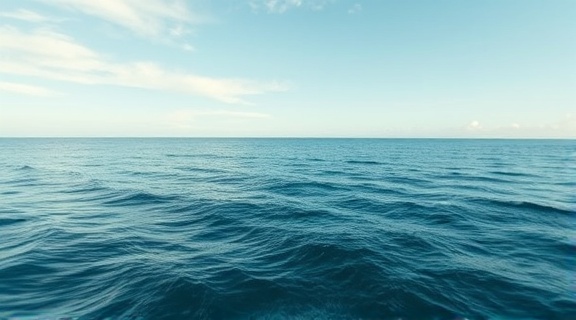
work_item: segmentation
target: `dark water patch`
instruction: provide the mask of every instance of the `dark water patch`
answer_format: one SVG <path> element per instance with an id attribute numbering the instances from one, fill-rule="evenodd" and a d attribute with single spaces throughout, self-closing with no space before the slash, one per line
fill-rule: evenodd
<path id="1" fill-rule="evenodd" d="M 22 193 L 21 191 L 10 190 L 8 191 L 4 191 L 0 192 L 0 194 L 9 196 L 10 195 L 16 195 Z"/>
<path id="2" fill-rule="evenodd" d="M 337 176 L 348 176 L 349 174 L 349 172 L 342 170 L 336 170 L 331 169 L 327 170 L 322 170 L 318 172 L 319 175 L 326 176 L 334 177 Z"/>
<path id="3" fill-rule="evenodd" d="M 171 158 L 200 158 L 209 157 L 213 157 L 216 155 L 210 154 L 192 153 L 188 153 L 184 154 L 167 154 L 164 156 Z"/>
<path id="4" fill-rule="evenodd" d="M 555 182 L 555 184 L 559 186 L 576 187 L 576 180 L 572 181 L 567 181 Z"/>
<path id="5" fill-rule="evenodd" d="M 347 164 L 360 165 L 381 165 L 382 163 L 377 161 L 361 160 L 349 160 L 345 161 Z"/>
<path id="6" fill-rule="evenodd" d="M 24 178 L 18 178 L 7 181 L 3 183 L 8 186 L 23 187 L 29 187 L 38 186 L 42 184 L 47 184 L 42 182 L 39 178 L 35 177 L 26 177 Z"/>
<path id="7" fill-rule="evenodd" d="M 488 173 L 492 174 L 505 176 L 520 177 L 534 177 L 536 176 L 531 174 L 518 172 L 508 171 L 491 171 Z"/>
<path id="8" fill-rule="evenodd" d="M 321 224 L 325 219 L 329 219 L 331 215 L 335 215 L 335 211 L 322 208 L 317 209 L 311 208 L 307 208 L 300 206 L 294 207 L 283 206 L 281 207 L 277 207 L 271 210 L 270 216 L 277 220 L 281 218 L 287 222 L 284 223 L 289 223 L 295 220 L 303 222 L 305 218 L 308 223 L 313 223 L 314 220 L 316 220 Z"/>
<path id="9" fill-rule="evenodd" d="M 124 171 L 120 172 L 121 174 L 136 177 L 153 177 L 161 175 L 161 173 L 159 172 L 147 172 L 130 170 L 128 171 Z"/>
<path id="10" fill-rule="evenodd" d="M 444 226 L 448 227 L 455 226 L 464 218 L 455 211 L 440 211 L 436 212 L 432 212 L 422 217 L 423 222 L 432 226 Z"/>
<path id="11" fill-rule="evenodd" d="M 193 173 L 195 172 L 200 173 L 220 174 L 227 173 L 228 171 L 218 168 L 208 168 L 197 166 L 184 166 L 180 167 L 177 167 L 177 169 Z"/>
<path id="12" fill-rule="evenodd" d="M 72 184 L 63 186 L 66 188 L 61 188 L 54 190 L 56 193 L 76 195 L 100 194 L 104 192 L 110 192 L 111 194 L 115 190 L 106 186 L 97 180 L 90 180 L 88 181 L 83 181 L 79 183 Z"/>
<path id="13" fill-rule="evenodd" d="M 233 175 L 229 174 L 224 175 L 220 174 L 222 175 L 213 176 L 209 178 L 206 179 L 206 182 L 215 183 L 213 184 L 222 185 L 234 185 L 246 187 L 245 184 L 247 178 L 246 176 L 237 174 Z"/>
<path id="14" fill-rule="evenodd" d="M 431 207 L 421 203 L 413 201 L 395 201 L 393 202 L 388 202 L 386 206 L 390 209 L 384 214 L 392 218 L 396 217 L 401 217 L 405 218 L 407 214 L 408 216 L 421 213 L 427 213 L 431 211 Z"/>
<path id="15" fill-rule="evenodd" d="M 343 192 L 347 190 L 347 188 L 342 186 L 336 186 L 330 183 L 324 182 L 311 181 L 307 182 L 285 181 L 279 181 L 281 182 L 272 183 L 265 186 L 265 191 L 273 193 L 277 193 L 285 195 L 299 196 L 303 197 L 313 195 L 321 195 L 333 192 Z"/>
<path id="16" fill-rule="evenodd" d="M 1 218 L 0 216 L 0 227 L 8 225 L 23 223 L 27 221 L 27 219 L 23 218 Z"/>
<path id="17" fill-rule="evenodd" d="M 492 199 L 475 199 L 474 201 L 478 203 L 484 204 L 488 206 L 518 210 L 522 212 L 539 212 L 545 214 L 551 214 L 572 215 L 576 212 L 567 208 L 563 208 L 558 206 L 554 206 L 545 204 L 540 204 L 535 202 L 523 201 L 515 201 L 513 200 L 507 201 Z"/>
<path id="18" fill-rule="evenodd" d="M 178 198 L 175 196 L 163 196 L 145 192 L 127 192 L 125 193 L 121 193 L 114 196 L 107 200 L 102 201 L 102 205 L 111 206 L 128 206 L 132 205 L 137 206 L 143 206 L 155 204 L 160 204 L 165 203 L 176 200 Z"/>
<path id="19" fill-rule="evenodd" d="M 476 185 L 482 183 L 497 183 L 505 185 L 516 182 L 515 180 L 505 179 L 495 177 L 487 176 L 482 176 L 466 174 L 460 174 L 456 175 L 452 174 L 448 176 L 444 175 L 435 177 L 438 179 L 445 179 L 450 180 L 462 185 L 466 183 L 474 184 Z"/>
<path id="20" fill-rule="evenodd" d="M 230 155 L 221 154 L 201 153 L 187 153 L 185 154 L 166 154 L 165 157 L 170 158 L 182 158 L 187 159 L 185 158 L 196 159 L 230 159 L 237 158 L 239 157 L 234 157 Z"/>
<path id="21" fill-rule="evenodd" d="M 342 208 L 357 211 L 364 212 L 368 212 L 372 214 L 377 214 L 386 212 L 390 208 L 389 204 L 376 200 L 363 197 L 347 197 L 334 204 Z"/>
<path id="22" fill-rule="evenodd" d="M 416 177 L 417 176 L 402 176 L 388 175 L 380 178 L 385 182 L 397 183 L 399 185 L 408 186 L 412 189 L 420 189 L 429 187 L 436 186 L 434 180 L 430 180 L 420 176 Z"/>
<path id="23" fill-rule="evenodd" d="M 389 185 L 384 182 L 375 183 L 373 179 L 367 179 L 363 182 L 359 182 L 355 178 L 353 183 L 346 183 L 345 185 L 352 190 L 362 190 L 361 195 L 370 194 L 379 198 L 401 198 L 405 196 L 413 197 L 413 193 L 409 191 L 405 188 L 394 186 Z"/>

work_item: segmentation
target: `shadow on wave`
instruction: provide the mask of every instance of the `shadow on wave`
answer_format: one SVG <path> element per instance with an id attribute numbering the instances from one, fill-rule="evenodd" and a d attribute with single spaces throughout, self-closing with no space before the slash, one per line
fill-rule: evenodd
<path id="1" fill-rule="evenodd" d="M 536 211 L 549 214 L 556 214 L 571 215 L 576 212 L 567 208 L 561 208 L 556 206 L 536 203 L 527 201 L 507 201 L 491 199 L 475 199 L 474 202 L 479 203 L 485 204 L 491 206 L 496 206 L 504 208 L 510 208 L 515 209 L 532 211 Z"/>

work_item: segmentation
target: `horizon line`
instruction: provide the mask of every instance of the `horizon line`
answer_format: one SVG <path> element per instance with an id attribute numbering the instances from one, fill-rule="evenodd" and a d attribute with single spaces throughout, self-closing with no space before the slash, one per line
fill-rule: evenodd
<path id="1" fill-rule="evenodd" d="M 357 137 L 347 136 L 264 136 L 0 136 L 0 139 L 372 139 L 405 140 L 415 139 L 426 140 L 576 140 L 576 137 L 379 137 L 359 136 Z"/>

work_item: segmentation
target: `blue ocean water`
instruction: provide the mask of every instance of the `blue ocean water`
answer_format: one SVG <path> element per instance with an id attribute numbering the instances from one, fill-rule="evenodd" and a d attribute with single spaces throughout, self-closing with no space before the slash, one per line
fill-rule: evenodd
<path id="1" fill-rule="evenodd" d="M 0 319 L 285 319 L 576 319 L 576 141 L 564 140 L 300 139 L 0 139 Z"/>

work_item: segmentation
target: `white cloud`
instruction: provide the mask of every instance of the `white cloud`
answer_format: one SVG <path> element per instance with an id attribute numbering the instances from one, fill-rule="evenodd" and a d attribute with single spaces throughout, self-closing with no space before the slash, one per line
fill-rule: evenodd
<path id="1" fill-rule="evenodd" d="M 115 62 L 80 44 L 68 36 L 48 30 L 38 29 L 30 33 L 26 33 L 11 27 L 0 27 L 0 54 L 4 57 L 0 62 L 0 73 L 8 74 L 32 76 L 41 78 L 87 84 L 105 84 L 185 93 L 205 96 L 229 103 L 247 103 L 242 97 L 249 95 L 255 95 L 273 91 L 283 91 L 287 90 L 285 85 L 275 82 L 264 83 L 243 79 L 212 78 L 179 71 L 169 70 L 157 64 L 150 62 L 135 62 L 123 63 Z"/>
<path id="2" fill-rule="evenodd" d="M 59 95 L 58 93 L 43 87 L 36 86 L 10 82 L 0 82 L 0 92 L 4 92 L 20 94 L 27 95 L 45 97 L 55 96 Z"/>
<path id="3" fill-rule="evenodd" d="M 276 13 L 282 13 L 286 11 L 291 8 L 301 6 L 303 0 L 254 0 L 249 3 L 253 9 L 258 10 L 263 9 L 269 12 Z"/>
<path id="4" fill-rule="evenodd" d="M 169 29 L 170 36 L 171 35 L 176 37 L 180 37 L 187 34 L 189 34 L 192 32 L 188 29 L 181 25 Z"/>
<path id="5" fill-rule="evenodd" d="M 475 120 L 473 121 L 471 121 L 466 127 L 467 130 L 472 131 L 478 131 L 483 129 L 483 128 L 479 121 Z"/>
<path id="6" fill-rule="evenodd" d="M 361 4 L 357 3 L 353 5 L 348 11 L 349 14 L 356 14 L 362 12 L 363 8 Z"/>
<path id="7" fill-rule="evenodd" d="M 546 138 L 552 138 L 565 137 L 576 138 L 576 118 L 571 115 L 566 115 L 566 116 L 556 121 L 547 123 L 526 123 L 522 124 L 516 123 L 512 123 L 511 125 L 487 129 L 485 133 L 490 136 L 509 137 L 523 137 Z"/>
<path id="8" fill-rule="evenodd" d="M 563 118 L 556 122 L 545 126 L 545 128 L 550 129 L 553 131 L 562 133 L 566 133 L 566 135 L 572 137 L 572 138 L 576 138 L 576 116 L 572 114 L 566 114 Z"/>
<path id="9" fill-rule="evenodd" d="M 172 34 L 174 30 L 178 30 L 177 35 L 183 35 L 186 25 L 202 23 L 207 19 L 198 15 L 189 10 L 184 0 L 144 0 L 44 0 L 45 4 L 55 5 L 72 10 L 81 12 L 85 14 L 94 16 L 125 28 L 144 36 L 159 36 Z"/>
<path id="10" fill-rule="evenodd" d="M 186 51 L 192 52 L 195 51 L 195 47 L 190 44 L 186 43 L 182 45 L 181 44 L 181 48 Z"/>
<path id="11" fill-rule="evenodd" d="M 505 137 L 512 138 L 554 138 L 565 137 L 576 138 L 576 118 L 573 114 L 568 114 L 554 122 L 543 123 L 527 123 L 515 122 L 508 125 L 492 125 L 488 124 L 485 126 L 476 120 L 472 121 L 463 128 L 461 127 L 448 135 L 452 135 L 456 132 L 456 136 L 494 138 L 501 138 Z"/>
<path id="12" fill-rule="evenodd" d="M 309 8 L 313 10 L 322 10 L 331 0 L 252 0 L 248 3 L 254 11 L 258 11 L 262 10 L 271 13 L 283 13 L 291 9 L 303 7 Z"/>
<path id="13" fill-rule="evenodd" d="M 11 12 L 0 13 L 0 17 L 2 17 L 19 20 L 36 23 L 49 22 L 55 22 L 59 21 L 59 20 L 44 16 L 32 11 L 27 10 L 23 9 L 20 9 L 15 11 Z"/>

